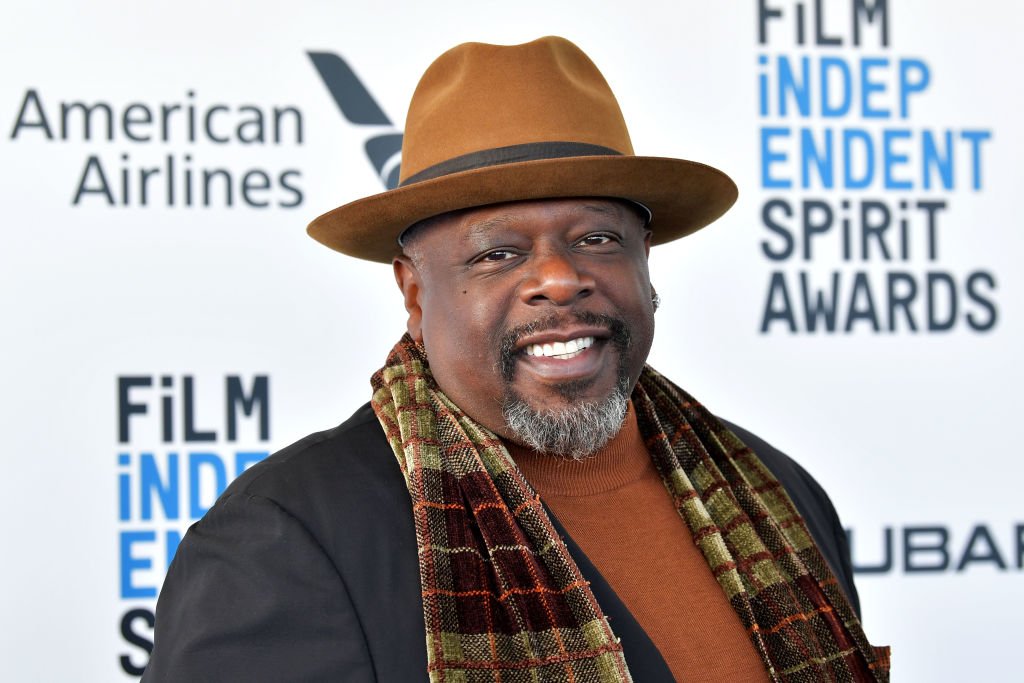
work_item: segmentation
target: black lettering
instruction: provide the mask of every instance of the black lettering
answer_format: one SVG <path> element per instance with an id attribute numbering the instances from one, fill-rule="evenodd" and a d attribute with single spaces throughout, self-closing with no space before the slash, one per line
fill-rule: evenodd
<path id="1" fill-rule="evenodd" d="M 888 23 L 887 0 L 854 0 L 852 5 L 853 11 L 853 45 L 860 46 L 860 18 L 862 14 L 868 23 L 873 22 L 877 11 L 880 16 L 881 34 L 881 46 L 888 47 Z"/>
<path id="2" fill-rule="evenodd" d="M 77 206 L 85 194 L 103 194 L 106 198 L 109 205 L 113 206 L 116 202 L 106 177 L 99 159 L 96 155 L 90 155 L 87 159 L 86 165 L 78 184 L 72 203 Z M 88 186 L 91 171 L 95 171 L 96 178 L 98 185 L 93 187 Z"/>
<path id="3" fill-rule="evenodd" d="M 118 405 L 119 443 L 126 443 L 130 442 L 129 417 L 134 414 L 146 414 L 148 411 L 146 403 L 131 403 L 129 399 L 129 392 L 132 387 L 147 387 L 152 385 L 152 379 L 147 376 L 126 376 L 118 378 Z"/>
<path id="4" fill-rule="evenodd" d="M 968 540 L 964 553 L 955 571 L 962 572 L 969 563 L 980 562 L 990 562 L 1000 569 L 1005 570 L 1007 567 L 987 527 L 983 523 L 975 526 Z M 976 546 L 984 546 L 979 550 Z"/>
<path id="5" fill-rule="evenodd" d="M 936 215 L 939 210 L 945 210 L 947 206 L 946 201 L 917 201 L 917 208 L 924 209 L 927 215 L 928 231 L 928 245 L 929 243 L 928 257 L 930 261 L 935 261 L 938 257 L 937 226 Z"/>
<path id="6" fill-rule="evenodd" d="M 165 394 L 161 397 L 162 413 L 162 438 L 165 443 L 169 443 L 173 441 L 173 417 L 174 413 L 173 402 L 173 395 L 169 394 Z M 166 375 L 161 377 L 161 387 L 168 389 L 173 388 L 173 377 Z"/>
<path id="7" fill-rule="evenodd" d="M 928 331 L 933 332 L 942 332 L 951 330 L 955 323 L 957 312 L 957 290 L 955 281 L 950 275 L 940 272 L 929 272 L 927 276 L 928 294 Z M 944 283 L 948 294 L 946 310 L 948 314 L 944 320 L 939 317 L 937 301 L 938 297 L 938 288 L 939 283 Z"/>
<path id="8" fill-rule="evenodd" d="M 196 108 L 194 102 L 192 101 L 194 97 L 194 91 L 190 90 L 185 93 L 189 101 L 186 108 L 188 138 L 188 142 L 194 142 L 196 139 L 195 135 L 196 125 L 195 119 L 196 117 Z"/>
<path id="9" fill-rule="evenodd" d="M 225 206 L 229 207 L 233 205 L 233 198 L 232 179 L 230 173 L 225 169 L 215 169 L 211 170 L 203 170 L 204 206 L 210 206 L 210 201 L 212 180 L 216 177 L 221 177 L 224 181 L 223 185 L 225 201 Z"/>
<path id="10" fill-rule="evenodd" d="M 124 206 L 128 206 L 130 202 L 130 182 L 129 177 L 130 173 L 128 165 L 129 157 L 127 154 L 122 154 L 121 158 L 124 163 L 122 167 L 121 174 L 122 181 L 121 186 L 122 194 L 121 192 L 122 203 Z"/>
<path id="11" fill-rule="evenodd" d="M 222 111 L 226 112 L 229 111 L 228 107 L 223 105 L 215 105 L 208 109 L 204 118 L 205 131 L 208 138 L 212 141 L 216 143 L 224 144 L 230 141 L 230 137 L 219 137 L 214 133 L 212 125 L 212 120 L 214 113 Z"/>
<path id="12" fill-rule="evenodd" d="M 1024 524 L 1017 524 L 1015 528 L 1016 534 L 1016 567 L 1019 569 L 1024 569 Z"/>
<path id="13" fill-rule="evenodd" d="M 885 203 L 878 201 L 866 200 L 862 202 L 860 215 L 862 231 L 862 259 L 866 261 L 870 260 L 869 251 L 869 237 L 875 236 L 885 261 L 891 260 L 889 252 L 886 245 L 884 236 L 890 225 L 891 215 L 889 208 Z M 870 217 L 873 211 L 880 215 L 879 222 L 871 222 Z"/>
<path id="14" fill-rule="evenodd" d="M 882 573 L 887 573 L 893 570 L 893 531 L 892 527 L 887 526 L 883 528 L 884 542 L 884 556 L 881 562 L 873 565 L 865 564 L 858 564 L 853 556 L 854 540 L 852 529 L 846 529 L 847 540 L 851 550 L 851 567 L 855 573 L 875 574 Z"/>
<path id="15" fill-rule="evenodd" d="M 61 103 L 61 135 L 63 140 L 68 140 L 69 114 L 74 110 L 82 111 L 83 129 L 83 140 L 91 140 L 92 116 L 93 112 L 97 110 L 104 112 L 107 132 L 107 141 L 113 141 L 113 114 L 110 106 L 102 102 L 89 106 L 81 102 Z"/>
<path id="16" fill-rule="evenodd" d="M 850 332 L 856 320 L 866 320 L 870 322 L 874 331 L 878 332 L 880 328 L 867 274 L 862 271 L 855 273 L 854 282 L 850 299 L 850 303 L 845 331 Z M 858 303 L 859 298 L 864 298 L 864 306 L 859 308 Z"/>
<path id="17" fill-rule="evenodd" d="M 938 572 L 945 571 L 949 566 L 950 559 L 948 549 L 949 532 L 947 528 L 938 526 L 926 526 L 922 527 L 905 527 L 902 532 L 903 540 L 903 559 L 905 571 L 909 573 L 930 572 Z M 930 554 L 937 555 L 937 561 L 932 563 L 922 563 L 916 558 L 923 554 Z M 922 543 L 918 540 L 922 536 L 926 537 L 930 536 L 935 537 L 932 544 Z"/>
<path id="18" fill-rule="evenodd" d="M 173 112 L 181 110 L 183 106 L 176 104 L 172 105 L 161 105 L 161 135 L 162 141 L 166 142 L 169 140 L 170 116 Z"/>
<path id="19" fill-rule="evenodd" d="M 239 141 L 245 144 L 257 142 L 261 143 L 265 141 L 264 124 L 264 118 L 262 112 L 257 107 L 249 105 L 239 107 L 239 112 L 248 112 L 252 114 L 252 118 L 241 122 L 238 126 L 236 132 Z M 246 128 L 253 128 L 255 132 L 247 136 L 244 132 Z"/>
<path id="20" fill-rule="evenodd" d="M 255 169 L 246 173 L 242 178 L 241 191 L 242 198 L 248 205 L 259 208 L 267 207 L 269 204 L 269 200 L 261 200 L 252 196 L 249 192 L 258 192 L 267 190 L 271 185 L 269 176 L 262 170 Z"/>
<path id="21" fill-rule="evenodd" d="M 146 623 L 151 634 L 155 624 L 155 617 L 153 611 L 146 609 L 132 609 L 123 615 L 120 626 L 121 634 L 125 641 L 140 648 L 146 652 L 146 663 L 140 666 L 134 663 L 129 654 L 121 654 L 120 659 L 121 667 L 125 673 L 134 676 L 141 676 L 144 672 L 150 656 L 153 650 L 153 641 L 149 638 L 134 631 L 136 621 L 140 619 Z"/>
<path id="22" fill-rule="evenodd" d="M 825 291 L 819 290 L 812 293 L 809 281 L 809 274 L 805 272 L 800 272 L 801 285 L 806 323 L 806 330 L 810 332 L 816 331 L 819 316 L 823 317 L 825 331 L 831 333 L 835 331 L 836 315 L 840 277 L 839 271 L 832 271 L 831 297 L 827 299 Z M 813 306 L 810 302 L 814 300 Z"/>
<path id="23" fill-rule="evenodd" d="M 902 308 L 909 331 L 914 332 L 918 330 L 910 307 L 917 295 L 917 285 L 913 276 L 906 272 L 894 271 L 887 274 L 888 314 L 888 329 L 892 332 L 896 331 L 896 311 Z M 904 294 L 898 292 L 900 282 L 904 285 Z"/>
<path id="24" fill-rule="evenodd" d="M 134 141 L 141 142 L 147 142 L 151 140 L 151 136 L 148 132 L 143 135 L 138 135 L 132 131 L 132 127 L 137 124 L 143 124 L 147 126 L 152 123 L 152 113 L 148 107 L 141 103 L 134 103 L 127 106 L 124 111 L 122 117 L 122 126 L 126 137 Z M 139 111 L 141 116 L 136 119 L 133 115 L 134 111 Z"/>
<path id="25" fill-rule="evenodd" d="M 174 157 L 171 153 L 166 156 L 166 175 L 167 181 L 166 185 L 167 191 L 167 207 L 174 207 L 175 189 L 174 162 Z"/>
<path id="26" fill-rule="evenodd" d="M 227 440 L 233 441 L 237 440 L 237 428 L 239 407 L 245 416 L 251 416 L 259 403 L 259 438 L 263 441 L 269 440 L 269 378 L 265 375 L 259 375 L 254 378 L 251 392 L 246 397 L 240 377 L 234 376 L 228 376 L 226 382 Z"/>
<path id="27" fill-rule="evenodd" d="M 758 5 L 758 28 L 759 44 L 767 44 L 767 21 L 771 18 L 778 18 L 782 16 L 782 12 L 779 9 L 769 8 L 765 0 L 759 0 Z"/>
<path id="28" fill-rule="evenodd" d="M 997 310 L 994 302 L 977 291 L 978 282 L 984 282 L 990 291 L 995 289 L 996 285 L 994 277 L 990 273 L 983 271 L 978 271 L 971 274 L 967 279 L 966 290 L 967 297 L 986 310 L 988 314 L 987 318 L 977 319 L 972 311 L 965 316 L 969 326 L 974 330 L 980 332 L 987 332 L 995 327 L 997 320 Z"/>
<path id="29" fill-rule="evenodd" d="M 140 205 L 145 206 L 147 205 L 148 190 L 148 181 L 151 176 L 160 174 L 160 170 L 157 166 L 150 168 L 144 168 L 140 169 Z"/>
<path id="30" fill-rule="evenodd" d="M 287 170 L 280 173 L 279 180 L 281 187 L 292 193 L 293 201 L 289 202 L 281 201 L 277 204 L 283 208 L 293 208 L 300 205 L 304 198 L 303 194 L 300 188 L 294 185 L 289 184 L 288 179 L 289 176 L 301 177 L 300 171 L 294 170 Z"/>
<path id="31" fill-rule="evenodd" d="M 825 35 L 824 30 L 824 13 L 823 0 L 815 0 L 815 19 L 816 41 L 816 45 L 838 46 L 843 43 L 839 37 Z"/>
<path id="32" fill-rule="evenodd" d="M 301 113 L 296 107 L 289 107 L 277 108 L 275 107 L 273 111 L 274 115 L 274 140 L 275 144 L 280 144 L 282 137 L 282 122 L 287 115 L 291 115 L 294 121 L 293 135 L 292 139 L 296 145 L 301 145 L 303 141 L 303 122 Z"/>
<path id="33" fill-rule="evenodd" d="M 788 325 L 790 332 L 795 333 L 797 328 L 783 272 L 776 272 L 772 273 L 761 326 L 761 334 L 766 333 L 770 324 L 776 320 L 785 321 Z M 780 294 L 782 299 L 782 308 L 773 307 L 773 303 L 776 298 L 776 294 Z"/>
<path id="34" fill-rule="evenodd" d="M 30 89 L 26 91 L 14 127 L 10 136 L 12 140 L 17 138 L 19 131 L 23 128 L 41 128 L 48 140 L 53 140 L 53 135 L 36 89 Z M 33 121 L 27 120 L 26 115 L 30 105 L 34 107 L 37 118 Z"/>
<path id="35" fill-rule="evenodd" d="M 795 241 L 791 232 L 781 223 L 775 221 L 772 217 L 772 212 L 777 209 L 781 211 L 784 216 L 789 217 L 793 215 L 792 208 L 788 201 L 781 199 L 774 199 L 766 202 L 762 208 L 762 220 L 765 227 L 783 238 L 784 246 L 781 251 L 774 251 L 766 238 L 761 243 L 762 252 L 769 259 L 779 261 L 789 259 L 794 252 Z"/>
<path id="36" fill-rule="evenodd" d="M 216 440 L 216 432 L 212 430 L 208 431 L 200 431 L 195 428 L 194 394 L 193 377 L 189 376 L 185 376 L 183 382 L 184 422 L 184 437 L 186 442 L 207 442 Z"/>
<path id="37" fill-rule="evenodd" d="M 804 200 L 802 207 L 803 237 L 803 259 L 808 261 L 812 260 L 811 239 L 814 234 L 820 234 L 828 232 L 831 228 L 833 220 L 833 212 L 829 204 L 820 200 Z M 817 210 L 823 217 L 820 222 L 814 222 L 813 217 Z"/>

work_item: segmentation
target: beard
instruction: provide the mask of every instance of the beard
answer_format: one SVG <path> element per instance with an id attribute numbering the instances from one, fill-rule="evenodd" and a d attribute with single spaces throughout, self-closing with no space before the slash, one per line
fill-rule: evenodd
<path id="1" fill-rule="evenodd" d="M 512 389 L 516 362 L 514 350 L 517 342 L 522 336 L 556 327 L 565 319 L 552 316 L 512 329 L 503 336 L 501 343 L 501 372 L 506 384 L 502 405 L 502 413 L 507 427 L 514 439 L 536 451 L 579 461 L 594 454 L 607 444 L 620 430 L 627 412 L 631 387 L 626 355 L 632 337 L 624 321 L 601 314 L 582 312 L 572 316 L 576 321 L 590 325 L 602 325 L 609 329 L 611 336 L 607 341 L 616 349 L 618 358 L 616 385 L 606 397 L 595 400 L 584 401 L 579 398 L 593 380 L 579 380 L 562 383 L 555 388 L 568 403 L 565 407 L 539 410 L 532 407 L 527 400 Z"/>

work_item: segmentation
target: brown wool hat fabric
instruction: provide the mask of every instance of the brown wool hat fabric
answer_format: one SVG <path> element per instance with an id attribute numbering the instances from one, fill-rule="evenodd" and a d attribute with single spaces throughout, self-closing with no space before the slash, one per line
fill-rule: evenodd
<path id="1" fill-rule="evenodd" d="M 635 156 L 619 105 L 599 70 L 576 45 L 560 37 L 547 37 L 514 47 L 467 42 L 444 53 L 427 70 L 412 97 L 403 142 L 399 187 L 343 205 L 311 221 L 307 233 L 328 247 L 358 258 L 387 263 L 400 253 L 399 235 L 416 222 L 451 211 L 512 201 L 575 197 L 625 198 L 649 208 L 653 244 L 660 244 L 688 235 L 716 220 L 736 201 L 737 187 L 727 175 L 707 165 L 679 159 Z"/>

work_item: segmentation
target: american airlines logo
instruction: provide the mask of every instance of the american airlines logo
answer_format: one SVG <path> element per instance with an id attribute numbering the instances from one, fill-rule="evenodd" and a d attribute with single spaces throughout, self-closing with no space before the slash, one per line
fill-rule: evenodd
<path id="1" fill-rule="evenodd" d="M 366 140 L 364 147 L 367 156 L 386 188 L 394 190 L 398 185 L 403 134 L 394 125 L 346 61 L 335 53 L 311 51 L 307 53 L 343 116 L 352 124 L 371 127 L 376 130 Z"/>

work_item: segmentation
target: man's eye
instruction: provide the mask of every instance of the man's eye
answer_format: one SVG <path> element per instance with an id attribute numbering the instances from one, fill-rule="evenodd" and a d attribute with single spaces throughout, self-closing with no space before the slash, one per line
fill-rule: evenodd
<path id="1" fill-rule="evenodd" d="M 608 244 L 618 239 L 614 236 L 606 233 L 595 233 L 583 237 L 578 243 L 579 245 L 588 246 L 598 246 Z"/>
<path id="2" fill-rule="evenodd" d="M 481 257 L 480 261 L 501 261 L 510 259 L 515 257 L 516 255 L 513 251 L 500 249 L 488 252 Z"/>

